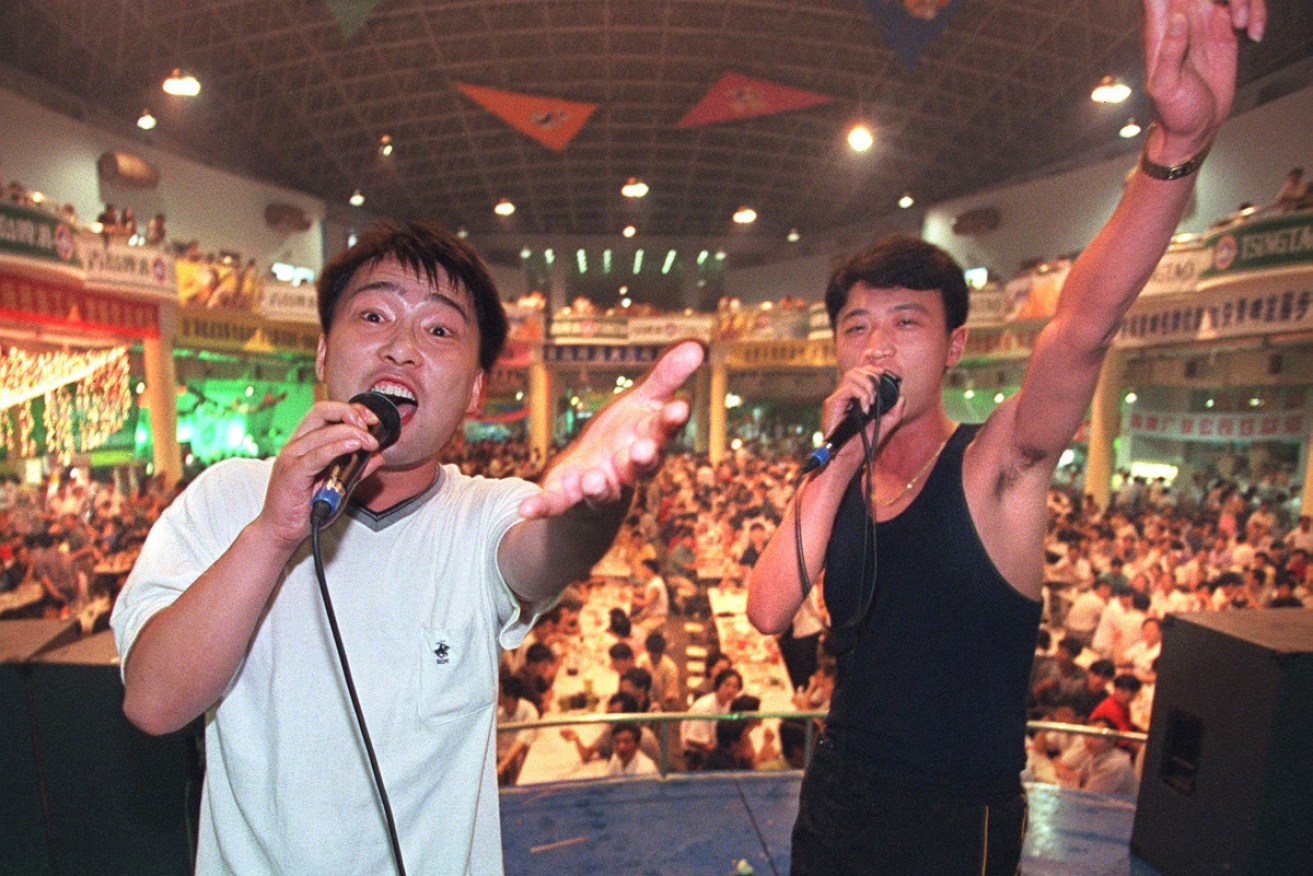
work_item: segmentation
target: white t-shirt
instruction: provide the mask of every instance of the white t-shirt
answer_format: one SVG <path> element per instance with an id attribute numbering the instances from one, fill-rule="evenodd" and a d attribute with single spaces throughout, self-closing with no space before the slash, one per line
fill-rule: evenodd
<path id="1" fill-rule="evenodd" d="M 659 772 L 653 760 L 641 751 L 636 751 L 628 765 L 623 764 L 617 754 L 612 754 L 607 765 L 606 776 L 631 776 L 654 775 Z"/>
<path id="2" fill-rule="evenodd" d="M 698 742 L 708 749 L 715 748 L 715 736 L 716 720 L 687 720 L 682 722 L 681 738 L 686 748 L 689 742 Z M 707 715 L 728 713 L 728 705 L 721 706 L 714 691 L 697 699 L 689 709 L 689 713 Z"/>
<path id="3" fill-rule="evenodd" d="M 327 581 L 363 711 L 389 795 L 408 872 L 439 874 L 502 874 L 495 752 L 498 647 L 515 647 L 530 627 L 496 566 L 497 544 L 518 518 L 517 504 L 537 488 L 525 481 L 470 478 L 448 464 L 428 491 L 379 516 L 354 505 L 320 537 Z M 385 824 L 326 620 L 308 541 L 291 558 L 229 689 L 206 716 L 207 772 L 200 817 L 197 874 L 394 873 Z M 134 641 L 149 618 L 173 601 L 226 550 L 262 507 L 273 461 L 232 460 L 207 469 L 166 511 L 153 529 L 111 617 L 120 654 L 127 660 Z"/>

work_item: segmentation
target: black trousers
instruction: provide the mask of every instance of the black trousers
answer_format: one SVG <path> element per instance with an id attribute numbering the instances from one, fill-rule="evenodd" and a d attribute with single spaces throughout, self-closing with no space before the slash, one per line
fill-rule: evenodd
<path id="1" fill-rule="evenodd" d="M 876 775 L 869 767 L 845 756 L 832 738 L 822 738 L 804 778 L 798 816 L 792 835 L 791 876 L 982 876 L 1014 876 L 1018 873 L 1027 816 L 1027 800 L 1019 779 L 988 791 L 967 793 L 944 786 L 931 787 L 895 782 Z"/>

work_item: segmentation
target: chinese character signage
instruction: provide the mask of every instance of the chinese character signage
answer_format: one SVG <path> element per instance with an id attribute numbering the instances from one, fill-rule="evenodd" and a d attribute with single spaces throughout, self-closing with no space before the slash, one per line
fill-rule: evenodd
<path id="1" fill-rule="evenodd" d="M 1175 413 L 1135 410 L 1124 415 L 1124 431 L 1141 436 L 1183 441 L 1216 442 L 1277 440 L 1295 442 L 1303 441 L 1308 436 L 1309 420 L 1304 411 L 1276 411 L 1233 414 Z"/>

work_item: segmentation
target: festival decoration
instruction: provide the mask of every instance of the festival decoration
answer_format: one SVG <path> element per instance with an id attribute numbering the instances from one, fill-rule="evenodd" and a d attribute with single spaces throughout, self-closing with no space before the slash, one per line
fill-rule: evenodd
<path id="1" fill-rule="evenodd" d="M 122 427 L 131 408 L 130 371 L 127 348 L 120 347 L 105 350 L 33 352 L 17 348 L 6 348 L 0 361 L 0 430 L 10 459 L 36 456 L 39 450 L 35 437 L 35 418 L 32 407 L 38 397 L 43 401 L 42 422 L 45 430 L 44 451 L 66 462 L 75 454 L 101 446 Z"/>

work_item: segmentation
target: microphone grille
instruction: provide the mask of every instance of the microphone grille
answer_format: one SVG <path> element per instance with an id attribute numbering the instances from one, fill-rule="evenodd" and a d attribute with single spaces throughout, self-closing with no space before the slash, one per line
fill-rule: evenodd
<path id="1" fill-rule="evenodd" d="M 394 443 L 399 437 L 401 425 L 400 415 L 396 406 L 386 395 L 373 391 L 366 391 L 353 396 L 349 401 L 353 403 L 359 403 L 370 409 L 379 419 L 379 434 L 375 437 L 379 439 L 380 450 Z"/>

